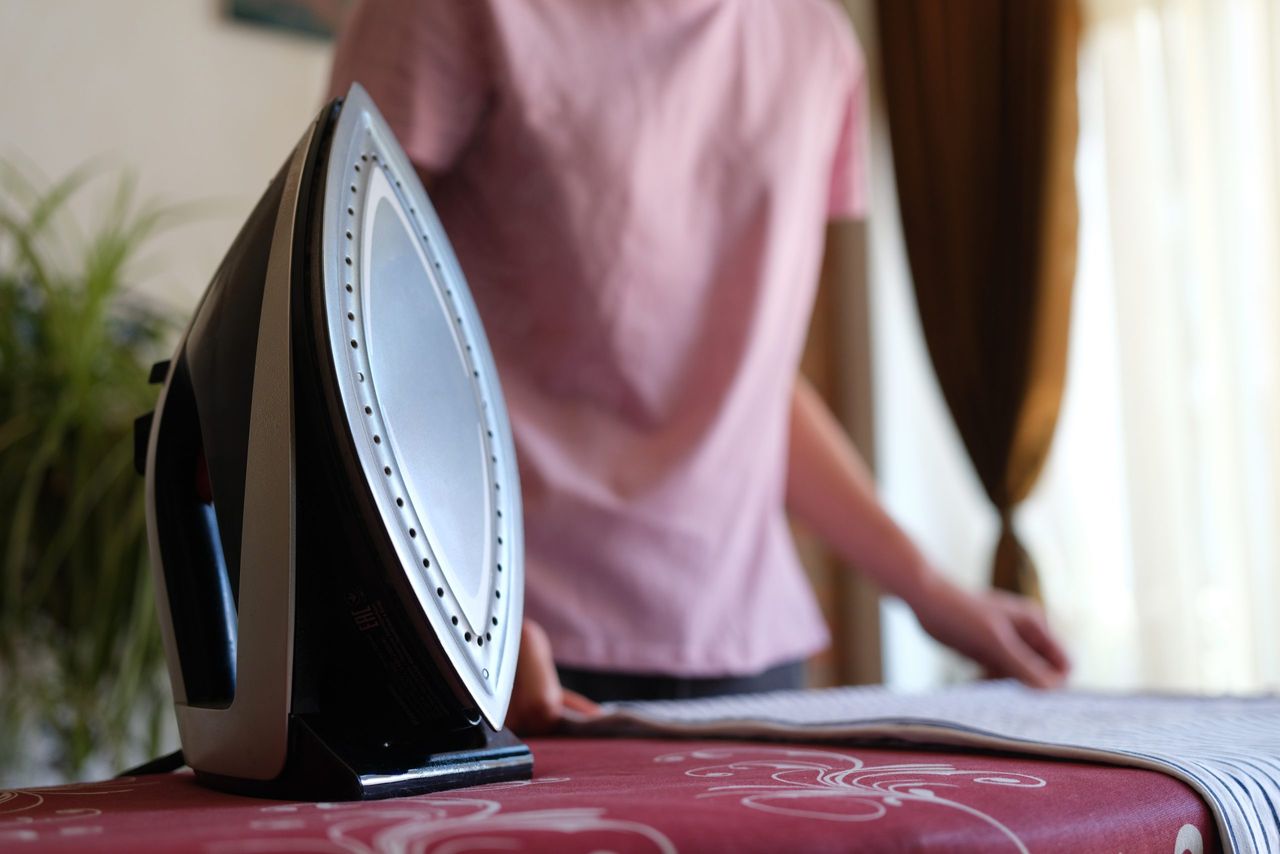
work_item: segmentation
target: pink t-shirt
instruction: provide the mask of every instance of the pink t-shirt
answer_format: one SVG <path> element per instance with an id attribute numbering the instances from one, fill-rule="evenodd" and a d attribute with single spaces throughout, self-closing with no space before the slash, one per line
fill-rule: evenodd
<path id="1" fill-rule="evenodd" d="M 825 222 L 863 211 L 863 62 L 846 18 L 830 0 L 368 0 L 354 12 L 338 46 L 332 85 L 338 95 L 355 79 L 367 88 L 421 172 L 436 177 L 431 194 L 473 290 L 493 348 L 513 423 L 523 485 L 527 549 L 526 612 L 546 628 L 560 663 L 581 667 L 690 676 L 743 675 L 811 654 L 827 644 L 827 631 L 794 549 L 784 511 L 789 408 L 820 266 Z"/>

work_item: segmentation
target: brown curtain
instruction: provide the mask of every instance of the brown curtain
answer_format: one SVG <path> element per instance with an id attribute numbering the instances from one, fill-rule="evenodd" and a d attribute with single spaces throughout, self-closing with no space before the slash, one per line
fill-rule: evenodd
<path id="1" fill-rule="evenodd" d="M 1047 456 L 1058 414 L 1064 382 L 1071 291 L 1075 268 L 1077 209 L 1073 173 L 1077 128 L 1076 74 L 1079 16 L 1076 0 L 879 0 L 877 7 L 885 91 L 905 241 L 926 342 L 945 398 L 986 493 L 1003 520 L 992 573 L 994 586 L 1038 596 L 1039 588 L 1034 568 L 1011 527 L 1011 511 L 1031 490 Z"/>

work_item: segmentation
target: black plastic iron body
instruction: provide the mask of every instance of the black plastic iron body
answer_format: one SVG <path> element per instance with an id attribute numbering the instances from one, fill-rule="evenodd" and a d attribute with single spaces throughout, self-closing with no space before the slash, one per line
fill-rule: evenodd
<path id="1" fill-rule="evenodd" d="M 324 166 L 340 101 L 324 109 L 304 169 L 292 246 L 291 325 L 295 499 L 292 689 L 285 768 L 274 780 L 249 780 L 195 769 L 198 780 L 214 788 L 265 797 L 328 800 L 384 798 L 532 776 L 532 757 L 527 747 L 505 731 L 495 732 L 474 708 L 420 609 L 357 465 L 327 351 L 319 254 Z M 237 652 L 236 620 L 241 571 L 240 542 L 246 462 L 260 308 L 284 174 L 282 169 L 237 237 L 206 294 L 173 363 L 161 371 L 169 388 L 160 419 L 139 418 L 139 430 L 157 431 L 154 465 L 156 523 L 175 641 L 188 704 L 226 707 L 235 696 Z"/>

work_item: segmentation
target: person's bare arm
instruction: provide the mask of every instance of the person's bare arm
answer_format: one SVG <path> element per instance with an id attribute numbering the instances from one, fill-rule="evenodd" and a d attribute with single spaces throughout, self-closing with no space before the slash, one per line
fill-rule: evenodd
<path id="1" fill-rule="evenodd" d="M 933 637 L 973 659 L 994 674 L 1013 676 L 1038 688 L 1060 685 L 1069 670 L 1068 658 L 1048 628 L 1040 608 L 1027 599 L 994 590 L 974 594 L 959 587 L 935 570 L 907 535 L 887 514 L 877 497 L 873 479 L 849 438 L 810 383 L 798 376 L 792 400 L 786 500 L 789 510 L 840 556 L 912 606 L 921 624 Z"/>

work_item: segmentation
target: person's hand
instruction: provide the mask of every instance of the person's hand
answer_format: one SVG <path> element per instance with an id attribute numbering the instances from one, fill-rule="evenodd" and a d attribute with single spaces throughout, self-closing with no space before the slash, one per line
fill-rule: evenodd
<path id="1" fill-rule="evenodd" d="M 972 659 L 987 670 L 990 675 L 1000 677 L 1011 676 L 1035 688 L 1055 688 L 1063 683 L 1070 670 L 1069 659 L 1049 628 L 1041 608 L 1027 598 L 996 590 L 971 593 L 938 576 L 911 604 L 922 627 L 935 639 Z"/>
<path id="2" fill-rule="evenodd" d="M 591 715 L 600 714 L 600 709 L 595 703 L 575 692 L 564 689 L 561 685 L 555 667 L 550 643 L 543 629 L 535 622 L 525 619 L 522 625 L 521 641 L 511 700 L 505 724 L 517 734 L 523 736 L 543 734 L 551 731 L 559 724 L 565 710 Z"/>

